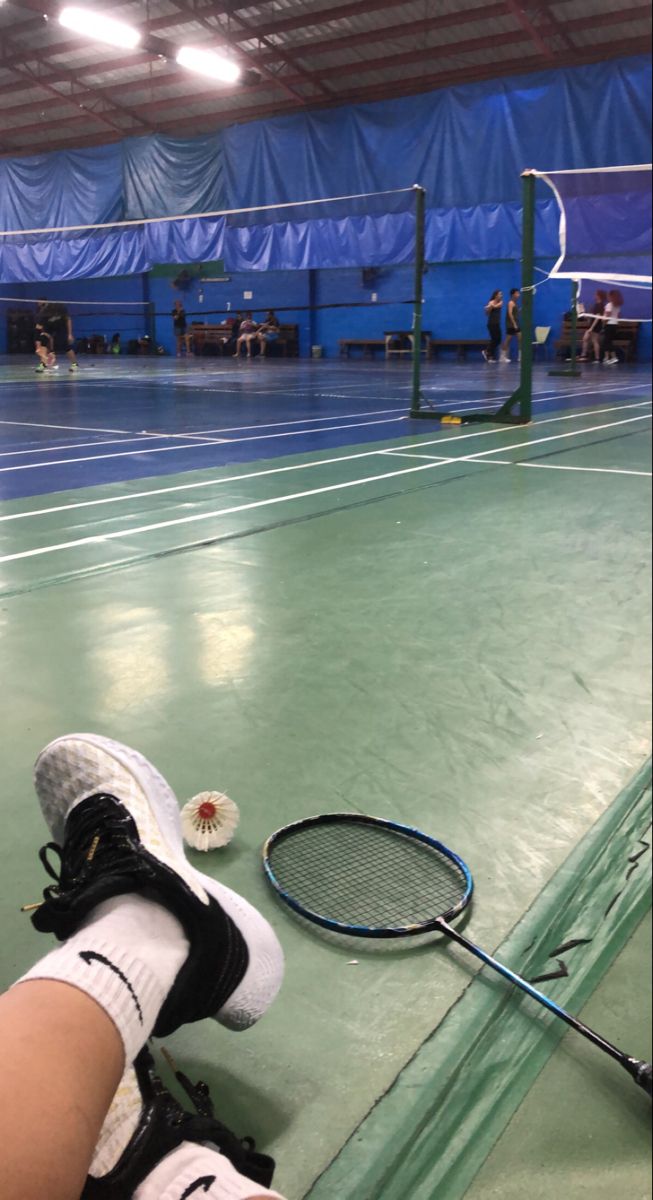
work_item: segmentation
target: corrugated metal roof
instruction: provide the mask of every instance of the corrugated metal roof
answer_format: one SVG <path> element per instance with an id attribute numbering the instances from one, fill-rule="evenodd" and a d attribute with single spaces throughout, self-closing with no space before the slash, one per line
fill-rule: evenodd
<path id="1" fill-rule="evenodd" d="M 453 82 L 497 76 L 518 70 L 586 62 L 643 50 L 651 24 L 648 0 L 483 0 L 265 0 L 240 4 L 235 0 L 194 0 L 192 12 L 184 0 L 130 0 L 112 7 L 112 15 L 140 27 L 145 39 L 134 53 L 92 43 L 57 25 L 57 0 L 8 0 L 0 6 L 0 154 L 94 143 L 128 133 L 170 129 L 180 135 L 277 112 L 413 92 Z M 237 86 L 222 87 L 180 70 L 174 60 L 175 48 L 185 42 L 224 49 L 242 64 L 244 75 Z"/>

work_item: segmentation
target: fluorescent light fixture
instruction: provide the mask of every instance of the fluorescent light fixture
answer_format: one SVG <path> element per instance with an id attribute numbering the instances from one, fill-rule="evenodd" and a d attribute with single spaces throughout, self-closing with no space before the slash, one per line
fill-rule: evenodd
<path id="1" fill-rule="evenodd" d="M 176 60 L 179 65 L 213 80 L 225 83 L 232 83 L 237 81 L 241 74 L 241 69 L 238 64 L 222 55 L 193 46 L 181 46 L 176 55 Z"/>
<path id="2" fill-rule="evenodd" d="M 141 42 L 141 35 L 140 31 L 124 23 L 102 15 L 92 10 L 75 6 L 66 6 L 60 12 L 58 18 L 60 24 L 76 33 L 97 41 L 121 48 L 128 49 L 133 49 Z"/>

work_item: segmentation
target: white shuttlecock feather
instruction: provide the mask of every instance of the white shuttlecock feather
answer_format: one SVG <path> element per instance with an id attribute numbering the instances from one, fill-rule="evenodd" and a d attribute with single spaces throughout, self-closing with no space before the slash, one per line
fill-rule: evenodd
<path id="1" fill-rule="evenodd" d="M 195 796 L 185 804 L 181 811 L 181 819 L 184 838 L 188 845 L 200 851 L 207 851 L 228 845 L 232 839 L 239 823 L 240 815 L 237 805 L 223 793 L 207 791 Z"/>

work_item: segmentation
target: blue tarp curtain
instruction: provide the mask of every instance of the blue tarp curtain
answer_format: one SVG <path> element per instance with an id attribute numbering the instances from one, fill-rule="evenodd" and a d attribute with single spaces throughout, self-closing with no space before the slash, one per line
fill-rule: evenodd
<path id="1" fill-rule="evenodd" d="M 650 168 L 615 170 L 598 173 L 575 172 L 549 173 L 543 177 L 557 196 L 561 210 L 563 256 L 555 268 L 556 274 L 574 277 L 585 276 L 604 279 L 608 276 L 636 282 L 651 276 L 651 259 L 653 251 L 653 222 L 652 181 Z"/>
<path id="2" fill-rule="evenodd" d="M 157 217 L 405 187 L 417 181 L 428 189 L 427 256 L 432 262 L 520 257 L 520 171 L 527 166 L 556 169 L 647 161 L 650 143 L 650 58 L 639 57 L 458 87 L 399 100 L 268 119 L 190 140 L 158 136 L 130 139 L 117 145 L 0 161 L 0 229 L 10 230 Z M 223 259 L 230 270 L 384 265 L 411 261 L 413 250 L 412 218 L 403 212 L 337 221 L 278 221 L 272 225 L 225 229 L 221 220 L 187 220 L 98 232 L 91 236 L 0 238 L 0 280 L 6 283 L 137 273 L 161 263 Z M 538 206 L 538 254 L 556 256 L 558 247 L 558 217 L 556 201 L 545 198 Z"/>

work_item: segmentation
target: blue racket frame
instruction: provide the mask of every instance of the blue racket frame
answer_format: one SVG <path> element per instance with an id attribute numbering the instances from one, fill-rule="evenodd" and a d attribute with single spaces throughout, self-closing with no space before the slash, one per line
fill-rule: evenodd
<path id="1" fill-rule="evenodd" d="M 652 1092 L 652 1068 L 650 1063 L 627 1055 L 516 973 L 467 938 L 449 923 L 464 911 L 470 903 L 474 889 L 473 877 L 465 862 L 441 842 L 417 828 L 389 820 L 356 813 L 328 813 L 296 821 L 278 830 L 267 839 L 263 849 L 263 864 L 268 881 L 286 905 L 312 923 L 334 932 L 350 936 L 374 939 L 402 938 L 433 932 L 440 932 L 458 944 L 606 1053 L 622 1066 L 636 1083 L 650 1096 Z M 459 902 L 445 913 L 425 922 L 398 927 L 370 927 L 343 923 L 307 908 L 280 884 L 270 863 L 270 855 L 275 846 L 295 833 L 312 826 L 344 823 L 381 827 L 419 841 L 449 859 L 461 872 L 465 881 L 465 891 Z"/>
<path id="2" fill-rule="evenodd" d="M 436 839 L 414 827 L 386 819 L 351 813 L 329 813 L 296 821 L 273 833 L 267 840 L 263 849 L 263 862 L 266 875 L 271 885 L 286 904 L 300 915 L 326 929 L 351 936 L 378 939 L 407 937 L 438 930 L 442 922 L 450 921 L 459 916 L 470 903 L 475 888 L 470 870 L 461 858 Z M 343 923 L 307 908 L 297 901 L 279 882 L 270 863 L 270 855 L 274 847 L 298 831 L 314 826 L 344 823 L 365 825 L 384 828 L 409 837 L 426 845 L 442 854 L 459 868 L 465 880 L 465 891 L 460 901 L 445 913 L 426 922 L 401 926 L 373 927 Z"/>

